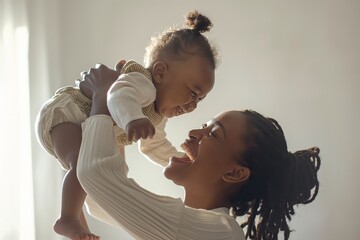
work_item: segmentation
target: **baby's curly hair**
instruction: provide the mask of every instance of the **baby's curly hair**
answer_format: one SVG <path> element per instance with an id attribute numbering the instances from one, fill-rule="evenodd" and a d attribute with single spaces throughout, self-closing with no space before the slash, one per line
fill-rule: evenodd
<path id="1" fill-rule="evenodd" d="M 169 58 L 185 59 L 189 55 L 198 55 L 207 58 L 215 70 L 217 64 L 218 54 L 215 47 L 211 46 L 208 40 L 202 33 L 209 32 L 213 25 L 210 20 L 205 16 L 197 11 L 192 11 L 187 14 L 184 28 L 176 29 L 171 28 L 157 36 L 151 38 L 151 43 L 146 49 L 146 53 L 144 59 L 144 63 L 146 67 L 151 67 L 155 62 Z"/>

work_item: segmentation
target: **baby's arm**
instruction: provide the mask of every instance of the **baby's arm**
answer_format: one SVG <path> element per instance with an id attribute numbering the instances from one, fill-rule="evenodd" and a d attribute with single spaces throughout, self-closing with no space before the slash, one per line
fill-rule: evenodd
<path id="1" fill-rule="evenodd" d="M 155 128 L 151 122 L 148 118 L 143 118 L 141 119 L 137 119 L 133 121 L 132 121 L 126 126 L 126 130 L 128 137 L 128 141 L 136 141 L 140 139 L 152 138 L 155 132 Z"/>
<path id="2" fill-rule="evenodd" d="M 147 117 L 142 113 L 142 107 L 149 105 L 156 99 L 156 90 L 152 82 L 141 73 L 131 72 L 133 73 L 124 74 L 120 75 L 119 79 L 113 84 L 109 90 L 107 98 L 107 104 L 112 117 L 119 127 L 127 131 L 129 138 L 133 136 L 135 141 L 137 136 L 144 136 L 142 132 L 145 131 L 147 136 L 153 136 L 154 128 Z"/>
<path id="3" fill-rule="evenodd" d="M 168 165 L 169 159 L 174 156 L 183 157 L 184 153 L 177 150 L 166 137 L 165 127 L 167 120 L 165 117 L 155 129 L 155 134 L 152 139 L 141 139 L 139 142 L 139 147 L 140 151 L 149 159 L 155 163 L 160 165 L 164 167 L 164 166 Z"/>

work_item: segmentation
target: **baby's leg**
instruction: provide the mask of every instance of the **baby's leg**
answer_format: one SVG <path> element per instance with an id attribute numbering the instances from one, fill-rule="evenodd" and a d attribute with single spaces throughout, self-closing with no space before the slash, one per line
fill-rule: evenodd
<path id="1" fill-rule="evenodd" d="M 82 134 L 81 127 L 73 123 L 66 123 L 57 124 L 51 132 L 51 138 L 55 153 L 58 158 L 69 166 L 69 170 L 66 174 L 63 180 L 61 206 L 61 213 L 54 225 L 54 230 L 59 234 L 74 240 L 96 240 L 100 238 L 92 233 L 91 234 L 84 217 L 81 217 L 82 213 L 82 208 L 86 195 L 85 191 L 82 188 L 77 178 L 76 171 L 77 161 L 81 143 Z"/>

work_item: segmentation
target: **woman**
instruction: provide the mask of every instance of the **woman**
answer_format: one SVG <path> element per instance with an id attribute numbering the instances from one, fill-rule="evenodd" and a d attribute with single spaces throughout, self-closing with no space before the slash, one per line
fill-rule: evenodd
<path id="1" fill-rule="evenodd" d="M 113 124 L 106 105 L 106 93 L 108 88 L 117 77 L 116 72 L 103 65 L 99 65 L 83 75 L 85 80 L 80 86 L 84 94 L 92 98 L 93 103 L 90 116 L 83 125 L 83 137 L 77 170 L 79 180 L 85 190 L 92 199 L 89 203 L 92 213 L 102 219 L 125 229 L 136 239 L 246 239 L 277 239 L 280 231 L 284 232 L 285 239 L 289 239 L 290 231 L 287 223 L 294 213 L 294 205 L 301 203 L 306 204 L 314 200 L 317 194 L 319 186 L 317 172 L 320 166 L 319 149 L 315 148 L 293 153 L 288 152 L 283 132 L 279 124 L 273 119 L 264 117 L 253 111 L 230 111 L 219 114 L 201 128 L 189 132 L 189 137 L 182 146 L 187 155 L 182 158 L 172 157 L 164 170 L 165 176 L 176 184 L 183 186 L 185 190 L 184 200 L 156 195 L 142 188 L 126 176 L 128 169 L 123 155 L 117 149 L 113 134 Z M 244 216 L 245 221 L 240 228 L 235 220 L 235 216 Z M 241 227 L 247 227 L 245 237 Z"/>

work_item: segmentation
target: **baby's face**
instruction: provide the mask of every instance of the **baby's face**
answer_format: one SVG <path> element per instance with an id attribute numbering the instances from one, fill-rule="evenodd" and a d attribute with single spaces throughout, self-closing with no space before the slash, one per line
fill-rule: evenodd
<path id="1" fill-rule="evenodd" d="M 214 85 L 214 68 L 206 58 L 198 56 L 190 56 L 183 60 L 176 60 L 168 61 L 166 70 L 160 83 L 155 84 L 157 90 L 157 94 L 155 104 L 157 112 L 169 118 L 193 111 L 197 107 L 197 103 L 206 97 L 206 95 L 210 92 Z"/>

